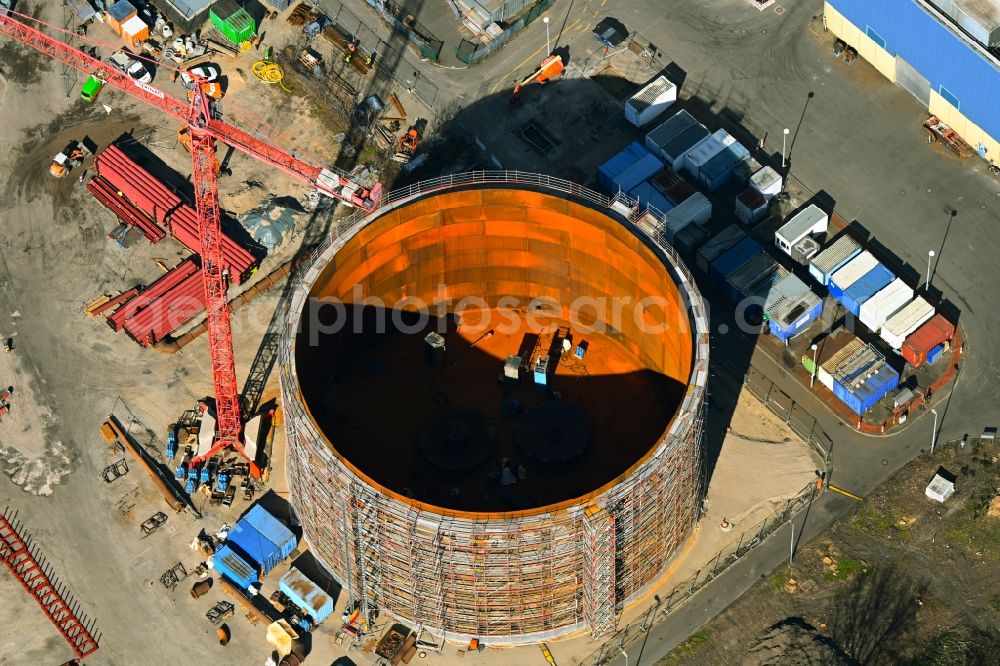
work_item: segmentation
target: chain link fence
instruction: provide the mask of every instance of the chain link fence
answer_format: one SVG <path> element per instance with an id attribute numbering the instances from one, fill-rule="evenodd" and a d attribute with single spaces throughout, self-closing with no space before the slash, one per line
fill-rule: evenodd
<path id="1" fill-rule="evenodd" d="M 434 36 L 428 28 L 421 23 L 400 4 L 392 0 L 365 0 L 372 10 L 398 33 L 406 37 L 415 50 L 424 58 L 438 62 L 443 48 L 443 41 Z"/>
<path id="2" fill-rule="evenodd" d="M 485 43 L 462 39 L 455 50 L 456 57 L 461 61 L 469 65 L 477 64 L 487 57 L 507 44 L 511 38 L 536 20 L 546 10 L 552 5 L 553 0 L 542 0 L 533 6 L 529 10 L 516 19 L 499 35 L 490 41 Z"/>

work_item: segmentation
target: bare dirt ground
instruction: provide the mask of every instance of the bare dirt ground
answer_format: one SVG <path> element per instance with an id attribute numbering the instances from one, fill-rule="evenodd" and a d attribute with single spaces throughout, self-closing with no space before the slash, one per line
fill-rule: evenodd
<path id="1" fill-rule="evenodd" d="M 665 664 L 733 664 L 891 663 L 898 664 L 993 663 L 1000 639 L 995 630 L 1000 611 L 1000 511 L 1000 469 L 1000 452 L 995 443 L 972 440 L 964 448 L 955 443 L 938 448 L 933 458 L 925 454 L 892 477 L 882 488 L 859 504 L 854 514 L 836 523 L 830 535 L 798 550 L 791 571 L 786 564 L 674 651 Z M 942 504 L 925 497 L 924 489 L 940 466 L 957 476 L 955 495 Z M 855 662 L 840 661 L 830 655 L 841 652 Z"/>

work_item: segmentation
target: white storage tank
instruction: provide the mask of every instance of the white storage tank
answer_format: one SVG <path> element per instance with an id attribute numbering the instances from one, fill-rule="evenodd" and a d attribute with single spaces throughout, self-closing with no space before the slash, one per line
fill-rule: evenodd
<path id="1" fill-rule="evenodd" d="M 914 294 L 913 290 L 900 277 L 896 279 L 873 296 L 860 305 L 859 320 L 874 333 L 881 329 L 885 321 L 911 301 Z"/>
<path id="2" fill-rule="evenodd" d="M 625 114 L 626 120 L 636 127 L 641 127 L 649 123 L 669 108 L 677 100 L 677 87 L 665 77 L 661 75 L 648 84 L 625 103 Z"/>
<path id="3" fill-rule="evenodd" d="M 758 190 L 768 201 L 773 196 L 781 192 L 783 183 L 782 178 L 771 166 L 765 166 L 750 177 L 750 182 L 751 186 Z"/>
<path id="4" fill-rule="evenodd" d="M 775 246 L 790 256 L 792 255 L 792 248 L 808 235 L 826 232 L 828 225 L 828 215 L 815 205 L 811 205 L 794 216 L 784 225 L 775 232 Z"/>
<path id="5" fill-rule="evenodd" d="M 919 296 L 886 320 L 880 332 L 880 336 L 895 350 L 900 350 L 906 338 L 932 317 L 936 311 L 923 297 Z"/>

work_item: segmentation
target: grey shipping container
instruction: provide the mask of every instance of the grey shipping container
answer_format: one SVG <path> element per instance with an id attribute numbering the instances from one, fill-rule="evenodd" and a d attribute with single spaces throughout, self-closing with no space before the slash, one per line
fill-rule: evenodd
<path id="1" fill-rule="evenodd" d="M 684 163 L 685 156 L 690 150 L 710 135 L 709 131 L 703 125 L 699 124 L 688 128 L 660 149 L 660 156 L 673 171 L 679 172 Z"/>
<path id="2" fill-rule="evenodd" d="M 645 147 L 658 156 L 661 149 L 680 134 L 689 128 L 698 125 L 698 121 L 685 110 L 681 110 L 647 134 L 644 143 Z"/>
<path id="3" fill-rule="evenodd" d="M 708 273 L 710 264 L 718 257 L 744 239 L 747 235 L 735 224 L 731 224 L 710 239 L 697 251 L 696 264 L 703 272 Z"/>

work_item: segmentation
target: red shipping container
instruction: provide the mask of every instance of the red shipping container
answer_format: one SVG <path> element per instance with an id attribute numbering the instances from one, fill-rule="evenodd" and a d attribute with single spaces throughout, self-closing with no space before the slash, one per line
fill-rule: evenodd
<path id="1" fill-rule="evenodd" d="M 904 341 L 901 351 L 902 358 L 916 368 L 925 362 L 927 354 L 938 345 L 946 341 L 951 340 L 955 332 L 955 326 L 941 315 L 937 314 L 914 332 Z"/>

